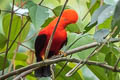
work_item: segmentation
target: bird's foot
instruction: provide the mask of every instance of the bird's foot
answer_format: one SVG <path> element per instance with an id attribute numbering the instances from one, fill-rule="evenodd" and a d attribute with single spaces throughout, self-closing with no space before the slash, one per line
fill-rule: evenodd
<path id="1" fill-rule="evenodd" d="M 63 54 L 65 58 L 67 55 L 64 51 L 62 51 L 60 50 L 59 53 L 59 55 L 62 55 Z"/>

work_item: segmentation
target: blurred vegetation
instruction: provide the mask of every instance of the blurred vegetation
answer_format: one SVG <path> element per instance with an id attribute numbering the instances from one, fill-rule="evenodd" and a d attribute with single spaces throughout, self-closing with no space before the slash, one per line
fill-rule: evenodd
<path id="1" fill-rule="evenodd" d="M 5 73 L 7 73 L 16 69 L 26 66 L 30 64 L 35 63 L 35 58 L 33 50 L 34 50 L 34 42 L 37 35 L 40 29 L 45 27 L 46 26 L 57 16 L 59 16 L 61 10 L 64 4 L 65 0 L 44 0 L 40 7 L 38 4 L 42 1 L 40 0 L 15 0 L 15 8 L 17 9 L 14 15 L 12 22 L 12 27 L 10 37 L 10 41 L 9 48 L 12 43 L 16 37 L 27 20 L 30 18 L 30 20 L 17 39 L 8 53 L 7 62 L 5 68 Z M 76 10 L 79 16 L 79 21 L 75 24 L 68 25 L 66 29 L 68 34 L 68 41 L 67 45 L 63 47 L 63 50 L 67 48 L 74 40 L 80 37 L 81 37 L 78 41 L 69 48 L 69 50 L 80 46 L 83 45 L 96 41 L 99 43 L 103 41 L 104 39 L 114 28 L 116 26 L 118 27 L 117 31 L 113 34 L 112 38 L 119 38 L 120 24 L 120 1 L 118 0 L 69 0 L 66 9 L 70 8 Z M 58 76 L 56 80 L 63 80 L 67 79 L 72 80 L 119 80 L 120 78 L 120 73 L 116 72 L 113 72 L 97 66 L 93 66 L 86 65 L 79 70 L 72 76 L 68 78 L 64 75 L 76 65 L 75 63 L 69 63 L 64 69 L 64 71 Z M 12 0 L 0 0 L 0 74 L 2 73 L 2 69 L 3 69 L 2 65 L 4 64 L 4 59 L 6 48 L 8 34 L 10 22 L 11 15 L 10 12 L 12 5 Z M 113 43 L 109 43 L 104 46 L 95 56 L 91 57 L 91 59 L 89 60 L 100 62 L 105 62 L 110 65 L 114 66 L 116 61 L 120 56 L 120 47 L 119 49 L 120 44 L 119 42 L 114 44 Z M 80 52 L 78 52 L 71 57 L 82 59 L 85 59 L 95 48 L 91 48 Z M 26 79 L 27 80 L 37 80 L 33 73 L 31 73 L 25 77 Z M 57 73 L 62 67 L 64 63 L 65 62 L 61 62 L 61 63 L 56 64 L 55 73 Z M 9 78 L 7 79 L 9 80 L 13 80 L 13 77 Z M 50 80 L 50 78 L 46 78 L 43 80 Z M 85 33 L 82 36 L 81 33 Z"/>

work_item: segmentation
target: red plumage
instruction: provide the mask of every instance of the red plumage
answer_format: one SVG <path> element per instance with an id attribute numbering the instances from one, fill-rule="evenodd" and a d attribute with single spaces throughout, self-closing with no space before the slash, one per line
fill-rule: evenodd
<path id="1" fill-rule="evenodd" d="M 59 51 L 66 42 L 67 44 L 67 34 L 65 30 L 65 27 L 69 24 L 76 23 L 76 22 L 78 19 L 78 14 L 76 13 L 77 12 L 71 9 L 67 9 L 65 10 L 64 11 L 61 18 L 56 30 L 55 34 L 53 38 L 52 44 L 49 52 L 48 57 L 49 58 L 54 55 L 56 55 L 60 52 Z M 40 61 L 42 61 L 44 59 L 45 55 L 45 51 L 49 40 L 55 26 L 58 20 L 58 17 L 56 18 L 46 27 L 40 31 L 36 39 L 35 44 L 35 51 L 37 62 Z M 46 77 L 51 75 L 50 67 L 49 65 L 47 66 L 41 67 L 41 68 L 36 70 L 35 72 L 35 76 L 40 77 Z"/>

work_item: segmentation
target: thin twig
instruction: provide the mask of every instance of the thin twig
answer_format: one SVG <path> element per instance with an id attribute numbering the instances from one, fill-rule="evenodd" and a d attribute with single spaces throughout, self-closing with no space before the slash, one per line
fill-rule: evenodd
<path id="1" fill-rule="evenodd" d="M 15 41 L 16 44 L 18 44 L 23 47 L 31 51 L 31 52 L 35 52 L 35 51 L 25 45 L 20 42 Z M 12 41 L 14 40 L 9 40 Z"/>
<path id="2" fill-rule="evenodd" d="M 55 26 L 51 36 L 48 43 L 45 53 L 45 59 L 47 59 L 48 55 L 52 42 L 55 32 L 57 28 L 58 24 L 60 20 L 65 7 L 67 4 L 68 0 L 66 0 L 64 4 L 63 8 L 61 12 L 57 22 Z"/>
<path id="3" fill-rule="evenodd" d="M 18 53 L 18 48 L 19 44 L 17 44 L 17 47 L 15 52 L 13 56 L 13 58 L 9 67 L 8 72 L 8 74 L 11 70 L 13 65 L 13 69 L 14 67 L 13 71 L 15 69 L 13 64 L 16 63 L 14 61 L 16 57 L 17 51 Z"/>
<path id="4" fill-rule="evenodd" d="M 90 7 L 84 16 L 83 15 L 82 21 L 86 18 L 88 14 L 97 2 L 97 0 L 96 0 L 94 4 Z"/>
<path id="5" fill-rule="evenodd" d="M 42 1 L 37 5 L 41 5 L 42 4 L 44 0 L 40 0 Z"/>
<path id="6" fill-rule="evenodd" d="M 104 0 L 100 0 L 100 5 L 101 7 L 104 3 Z"/>
<path id="7" fill-rule="evenodd" d="M 114 69 L 115 71 L 117 69 L 119 61 L 120 61 L 120 57 L 119 57 L 115 64 Z"/>
<path id="8" fill-rule="evenodd" d="M 3 67 L 2 74 L 3 75 L 4 75 L 4 71 L 6 64 L 7 56 L 9 47 L 9 43 L 11 31 L 13 18 L 14 14 L 14 4 L 15 0 L 13 0 L 12 7 L 11 17 L 9 27 L 8 38 L 6 50 L 5 54 Z"/>
<path id="9" fill-rule="evenodd" d="M 38 69 L 38 67 L 34 68 L 33 68 L 24 72 L 20 74 L 16 77 L 12 80 L 21 80 L 19 79 L 31 73 L 33 70 Z"/>
<path id="10" fill-rule="evenodd" d="M 13 55 L 13 58 L 8 70 L 8 74 L 11 70 L 13 65 L 13 70 L 15 70 L 15 61 L 16 55 L 18 51 L 20 43 L 19 44 L 18 42 L 17 47 Z M 22 15 L 21 24 L 21 28 L 23 24 L 23 17 Z M 19 35 L 19 40 L 20 42 L 21 35 Z"/>

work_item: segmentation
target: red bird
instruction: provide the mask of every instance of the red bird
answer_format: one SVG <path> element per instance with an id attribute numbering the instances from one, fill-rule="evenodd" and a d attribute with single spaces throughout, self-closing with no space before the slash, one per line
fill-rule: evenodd
<path id="1" fill-rule="evenodd" d="M 51 56 L 59 54 L 59 50 L 63 47 L 63 45 L 67 43 L 67 34 L 65 28 L 66 28 L 68 24 L 76 23 L 78 19 L 78 15 L 76 11 L 72 9 L 67 9 L 65 10 L 64 10 L 59 23 L 56 30 L 55 34 L 53 38 L 52 44 L 48 55 L 48 58 L 52 57 Z M 55 26 L 58 20 L 58 17 L 54 19 L 50 24 L 40 31 L 35 41 L 35 51 L 37 62 L 44 60 L 45 55 L 45 51 L 49 40 Z M 47 77 L 51 76 L 50 65 L 46 66 L 44 66 L 36 70 L 35 71 L 35 76 L 38 77 Z"/>

